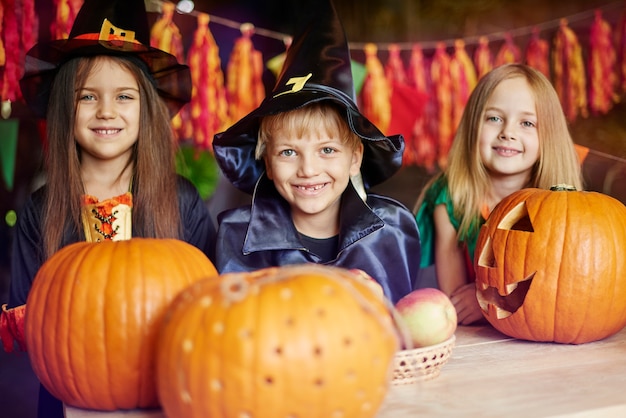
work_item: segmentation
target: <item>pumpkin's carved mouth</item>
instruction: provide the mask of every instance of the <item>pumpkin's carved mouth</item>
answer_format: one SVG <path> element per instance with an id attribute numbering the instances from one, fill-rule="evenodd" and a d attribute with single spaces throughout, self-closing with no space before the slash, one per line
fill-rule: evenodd
<path id="1" fill-rule="evenodd" d="M 535 274 L 535 272 L 522 281 L 506 285 L 506 290 L 507 294 L 501 295 L 496 287 L 491 287 L 486 284 L 482 284 L 477 290 L 477 298 L 482 310 L 488 313 L 490 304 L 495 309 L 497 319 L 503 319 L 509 317 L 519 309 L 523 304 Z"/>

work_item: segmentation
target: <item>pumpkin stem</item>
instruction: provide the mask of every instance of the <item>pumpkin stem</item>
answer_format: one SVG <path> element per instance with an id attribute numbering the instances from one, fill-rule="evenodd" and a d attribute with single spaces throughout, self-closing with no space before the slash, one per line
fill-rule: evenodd
<path id="1" fill-rule="evenodd" d="M 552 191 L 576 191 L 576 190 L 575 186 L 570 185 L 562 183 L 563 184 L 559 184 L 551 186 L 550 189 Z"/>

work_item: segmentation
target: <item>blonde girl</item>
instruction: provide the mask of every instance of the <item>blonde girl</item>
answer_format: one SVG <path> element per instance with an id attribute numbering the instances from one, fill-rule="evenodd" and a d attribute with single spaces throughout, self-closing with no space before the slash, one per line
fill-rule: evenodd
<path id="1" fill-rule="evenodd" d="M 449 154 L 447 168 L 428 183 L 419 197 L 414 210 L 422 241 L 421 270 L 418 287 L 438 287 L 450 296 L 457 309 L 459 323 L 468 324 L 483 318 L 475 297 L 473 262 L 474 251 L 479 230 L 493 208 L 505 197 L 511 193 L 526 187 L 548 188 L 555 184 L 568 183 L 582 190 L 582 176 L 579 161 L 558 96 L 548 79 L 535 69 L 523 64 L 507 64 L 494 69 L 480 80 L 468 100 Z"/>

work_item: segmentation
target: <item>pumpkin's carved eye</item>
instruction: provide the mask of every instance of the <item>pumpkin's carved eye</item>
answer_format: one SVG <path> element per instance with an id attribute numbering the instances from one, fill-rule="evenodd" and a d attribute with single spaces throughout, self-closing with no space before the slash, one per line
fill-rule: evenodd
<path id="1" fill-rule="evenodd" d="M 495 308 L 497 318 L 500 319 L 506 318 L 516 312 L 523 304 L 533 279 L 535 273 L 532 274 L 515 283 L 510 283 L 505 286 L 505 294 L 499 293 L 497 288 L 488 286 L 485 283 L 481 288 L 477 289 L 477 297 L 480 305 L 483 310 L 488 312 L 488 306 L 491 305 Z M 500 221 L 497 227 L 500 230 L 519 231 L 533 233 L 534 229 L 525 202 L 521 202 L 506 214 Z M 494 268 L 498 267 L 493 249 L 493 243 L 491 237 L 488 237 L 480 253 L 477 266 L 485 268 Z"/>
<path id="2" fill-rule="evenodd" d="M 534 229 L 532 223 L 528 214 L 528 211 L 525 202 L 521 202 L 516 206 L 505 216 L 501 220 L 498 226 L 498 229 L 509 230 L 523 231 L 530 232 L 534 232 Z"/>
<path id="3" fill-rule="evenodd" d="M 501 230 L 508 230 L 528 232 L 534 232 L 534 230 L 525 202 L 521 202 L 516 206 L 505 216 L 501 219 L 497 228 Z M 481 251 L 478 263 L 479 267 L 493 268 L 497 267 L 493 250 L 491 237 L 488 237 Z"/>

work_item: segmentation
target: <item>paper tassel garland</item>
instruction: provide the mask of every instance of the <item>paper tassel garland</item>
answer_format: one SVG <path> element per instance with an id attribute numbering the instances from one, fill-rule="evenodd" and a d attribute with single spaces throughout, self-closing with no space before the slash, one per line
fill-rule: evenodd
<path id="1" fill-rule="evenodd" d="M 555 37 L 553 50 L 554 86 L 561 101 L 566 116 L 569 121 L 574 121 L 578 115 L 587 118 L 588 114 L 586 92 L 586 74 L 582 54 L 582 50 L 576 34 L 568 27 L 568 23 L 566 19 L 561 19 L 559 28 Z"/>
<path id="2" fill-rule="evenodd" d="M 208 27 L 209 19 L 208 14 L 199 14 L 198 19 L 198 25 L 188 55 L 188 63 L 190 67 L 193 87 L 191 101 L 189 107 L 192 131 L 190 135 L 195 145 L 201 149 L 210 149 L 214 134 L 224 129 L 229 125 L 227 110 L 226 94 L 218 47 Z"/>
<path id="3" fill-rule="evenodd" d="M 476 70 L 477 76 L 479 79 L 493 68 L 493 55 L 490 49 L 489 44 L 489 39 L 485 36 L 480 36 L 478 41 L 478 45 L 474 53 L 473 59 Z"/>
<path id="4" fill-rule="evenodd" d="M 364 115 L 384 133 L 387 134 L 391 118 L 391 87 L 386 79 L 384 69 L 377 55 L 378 49 L 376 45 L 372 43 L 368 43 L 365 47 L 365 64 L 367 71 L 367 75 L 363 86 L 361 95 L 362 101 L 362 111 Z"/>
<path id="5" fill-rule="evenodd" d="M 433 173 L 436 169 L 437 149 L 437 142 L 434 136 L 427 126 L 427 115 L 428 107 L 433 102 L 429 98 L 429 86 L 424 57 L 422 47 L 418 44 L 413 44 L 411 51 L 411 55 L 407 72 L 410 85 L 414 87 L 418 94 L 421 102 L 410 137 L 407 140 L 407 147 L 405 151 L 406 165 L 418 165 L 424 167 L 429 173 Z"/>
<path id="6" fill-rule="evenodd" d="M 526 48 L 525 59 L 525 63 L 541 72 L 550 80 L 551 78 L 550 74 L 549 51 L 549 42 L 540 38 L 538 28 L 533 28 L 531 37 Z"/>
<path id="7" fill-rule="evenodd" d="M 500 48 L 496 55 L 494 65 L 496 67 L 508 63 L 517 63 L 521 62 L 521 52 L 520 48 L 516 45 L 511 34 L 506 32 L 505 37 L 505 42 Z"/>
<path id="8" fill-rule="evenodd" d="M 461 38 L 454 41 L 454 51 L 451 58 L 450 65 L 450 73 L 452 85 L 453 102 L 452 111 L 452 119 L 453 129 L 455 132 L 459 122 L 467 101 L 477 82 L 477 75 L 471 59 L 465 49 L 465 43 Z"/>
<path id="9" fill-rule="evenodd" d="M 175 8 L 174 3 L 162 2 L 162 13 L 152 27 L 150 33 L 151 37 L 150 44 L 154 47 L 174 55 L 179 63 L 185 63 L 182 36 L 179 29 L 173 21 L 173 15 Z M 192 134 L 189 125 L 188 106 L 186 106 L 172 118 L 171 125 L 176 137 L 180 140 L 187 138 Z"/>
<path id="10" fill-rule="evenodd" d="M 589 110 L 594 115 L 605 114 L 613 108 L 614 103 L 618 102 L 619 98 L 615 91 L 617 82 L 617 76 L 615 71 L 616 57 L 616 52 L 613 45 L 612 36 L 612 30 L 610 24 L 603 19 L 600 11 L 596 9 L 594 20 L 590 28 L 590 39 L 588 60 L 589 94 Z"/>
<path id="11" fill-rule="evenodd" d="M 437 43 L 431 67 L 431 76 L 433 87 L 434 97 L 436 108 L 436 127 L 435 136 L 437 139 L 437 147 L 438 163 L 441 168 L 447 167 L 447 155 L 450 148 L 453 136 L 452 109 L 452 82 L 450 74 L 450 58 L 448 54 L 444 42 Z"/>
<path id="12" fill-rule="evenodd" d="M 254 25 L 247 23 L 243 23 L 240 28 L 241 36 L 235 41 L 233 49 L 230 55 L 227 67 L 227 97 L 229 109 L 229 117 L 233 122 L 238 120 L 252 111 L 260 104 L 265 95 L 265 89 L 262 81 L 263 61 L 261 53 L 255 49 L 251 38 L 254 33 Z"/>

